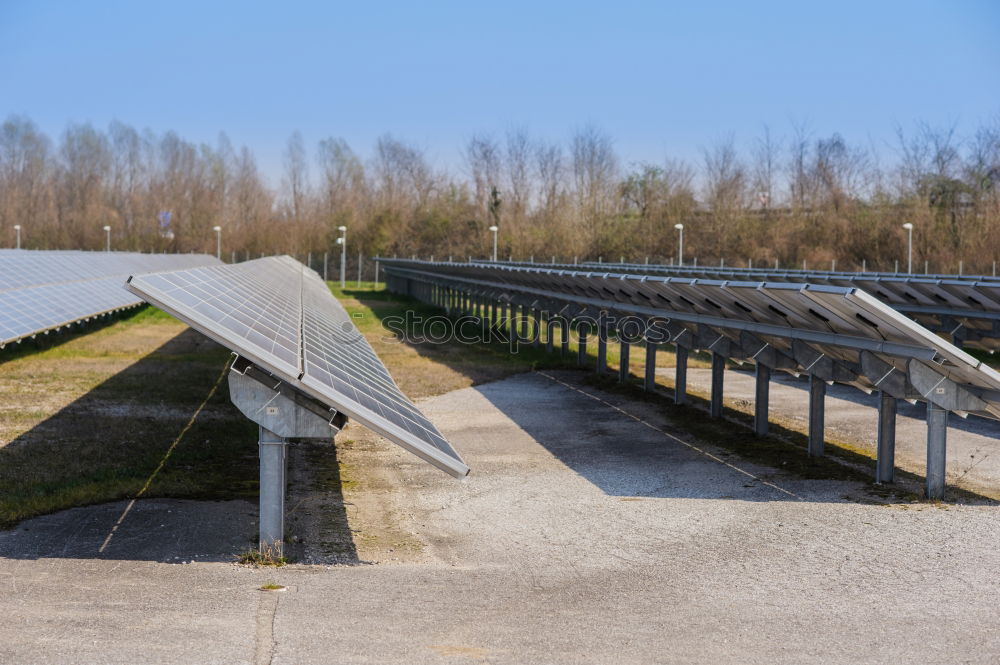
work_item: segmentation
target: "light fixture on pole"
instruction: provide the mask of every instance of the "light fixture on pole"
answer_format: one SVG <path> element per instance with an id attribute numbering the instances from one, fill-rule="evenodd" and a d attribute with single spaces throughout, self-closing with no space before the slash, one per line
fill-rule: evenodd
<path id="1" fill-rule="evenodd" d="M 497 261 L 497 240 L 498 226 L 494 225 L 489 227 L 489 229 L 493 235 L 493 242 L 492 261 L 495 262 Z"/>
<path id="2" fill-rule="evenodd" d="M 213 230 L 216 232 L 217 238 L 217 259 L 221 261 L 221 226 L 213 226 Z"/>
<path id="3" fill-rule="evenodd" d="M 346 281 L 346 226 L 342 226 L 337 227 L 341 234 L 337 241 L 341 248 L 340 275 L 341 289 L 345 289 Z"/>
<path id="4" fill-rule="evenodd" d="M 20 223 L 13 226 L 13 227 L 16 232 L 16 248 L 19 249 L 21 248 L 21 227 Z"/>
<path id="5" fill-rule="evenodd" d="M 682 223 L 678 223 L 673 226 L 679 232 L 678 251 L 678 260 L 677 265 L 682 267 L 683 263 L 683 252 L 684 226 Z"/>
<path id="6" fill-rule="evenodd" d="M 108 224 L 102 227 L 106 234 L 106 251 L 109 252 L 111 251 L 110 238 L 110 234 L 111 228 Z"/>
<path id="7" fill-rule="evenodd" d="M 912 275 L 912 250 L 913 224 L 908 222 L 902 225 L 903 229 L 907 230 L 908 234 L 908 273 Z"/>

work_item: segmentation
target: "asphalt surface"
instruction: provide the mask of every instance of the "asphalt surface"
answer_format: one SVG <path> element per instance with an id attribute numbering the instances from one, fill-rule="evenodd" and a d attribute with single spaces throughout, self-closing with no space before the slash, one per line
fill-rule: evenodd
<path id="1" fill-rule="evenodd" d="M 243 502 L 140 501 L 122 518 L 127 502 L 79 509 L 32 520 L 0 537 L 0 663 L 700 663 L 895 663 L 911 660 L 991 664 L 1000 660 L 1000 579 L 1000 522 L 996 505 L 885 504 L 863 483 L 805 480 L 753 464 L 680 433 L 651 406 L 582 386 L 575 372 L 522 375 L 426 400 L 421 406 L 472 465 L 473 476 L 458 482 L 385 442 L 362 443 L 341 455 L 345 465 L 376 468 L 394 481 L 380 496 L 397 529 L 421 544 L 416 554 L 398 563 L 361 537 L 373 525 L 351 522 L 359 564 L 254 569 L 229 562 L 253 538 L 255 509 Z M 266 581 L 287 586 L 283 593 L 258 590 Z"/>

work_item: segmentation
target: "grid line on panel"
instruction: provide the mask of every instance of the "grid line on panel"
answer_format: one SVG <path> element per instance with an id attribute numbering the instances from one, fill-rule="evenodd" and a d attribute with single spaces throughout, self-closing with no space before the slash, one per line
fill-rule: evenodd
<path id="1" fill-rule="evenodd" d="M 221 266 L 132 278 L 129 289 L 157 304 L 241 354 L 254 359 L 252 348 L 269 349 L 270 357 L 260 359 L 282 379 L 305 390 L 334 409 L 355 418 L 396 443 L 412 451 L 453 474 L 464 475 L 469 470 L 438 430 L 400 390 L 383 364 L 319 275 L 289 257 L 270 257 L 232 266 Z M 293 371 L 293 363 L 274 363 L 279 351 L 293 345 L 298 371 Z"/>
<path id="2" fill-rule="evenodd" d="M 185 268 L 215 262 L 215 258 L 202 255 L 165 255 L 107 252 L 0 250 L 0 331 L 0 346 L 99 315 L 137 305 L 143 302 L 123 289 L 122 283 L 130 272 L 146 272 L 177 268 Z"/>

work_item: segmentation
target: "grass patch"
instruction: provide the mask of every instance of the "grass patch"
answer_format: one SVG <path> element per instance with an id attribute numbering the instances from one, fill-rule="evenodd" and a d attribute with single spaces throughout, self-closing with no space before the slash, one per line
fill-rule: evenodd
<path id="1" fill-rule="evenodd" d="M 282 567 L 287 565 L 288 561 L 285 556 L 278 555 L 276 548 L 265 548 L 263 552 L 256 549 L 247 550 L 241 553 L 236 556 L 236 561 L 241 564 L 256 567 Z"/>
<path id="2" fill-rule="evenodd" d="M 261 591 L 280 591 L 285 590 L 285 586 L 273 582 L 269 582 L 264 584 L 259 587 Z"/>
<path id="3" fill-rule="evenodd" d="M 230 353 L 163 313 L 149 306 L 91 332 L 65 340 L 62 344 L 33 352 L 23 349 L 0 365 L 0 405 L 4 415 L 0 429 L 0 526 L 7 529 L 23 519 L 72 507 L 134 497 L 147 486 L 141 496 L 212 499 L 255 498 L 258 486 L 256 428 L 230 404 L 225 380 L 206 402 L 206 398 L 228 363 Z M 196 418 L 192 418 L 203 401 L 205 405 Z"/>

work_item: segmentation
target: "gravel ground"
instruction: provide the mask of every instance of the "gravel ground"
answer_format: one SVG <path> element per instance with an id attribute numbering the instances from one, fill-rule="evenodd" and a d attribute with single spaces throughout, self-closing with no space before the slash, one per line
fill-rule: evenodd
<path id="1" fill-rule="evenodd" d="M 862 482 L 805 480 L 752 464 L 678 431 L 649 403 L 637 403 L 584 386 L 574 371 L 525 374 L 429 399 L 421 406 L 463 454 L 474 474 L 461 483 L 353 426 L 341 435 L 354 441 L 337 452 L 344 469 L 358 470 L 356 486 L 345 489 L 343 499 L 357 563 L 350 565 L 294 565 L 279 569 L 252 569 L 225 562 L 252 527 L 252 508 L 241 502 L 210 504 L 150 501 L 120 522 L 114 555 L 95 551 L 124 511 L 124 504 L 69 511 L 27 522 L 0 537 L 0 662 L 35 663 L 633 663 L 896 663 L 909 660 L 992 664 L 1000 660 L 999 608 L 1000 522 L 995 505 L 886 504 Z M 179 553 L 204 555 L 191 565 L 170 564 Z M 288 586 L 282 594 L 256 590 L 267 580 Z M 415 542 L 404 557 L 395 557 L 399 540 Z M 164 524 L 162 535 L 139 535 L 153 524 Z M 169 508 L 170 521 L 156 521 Z"/>

